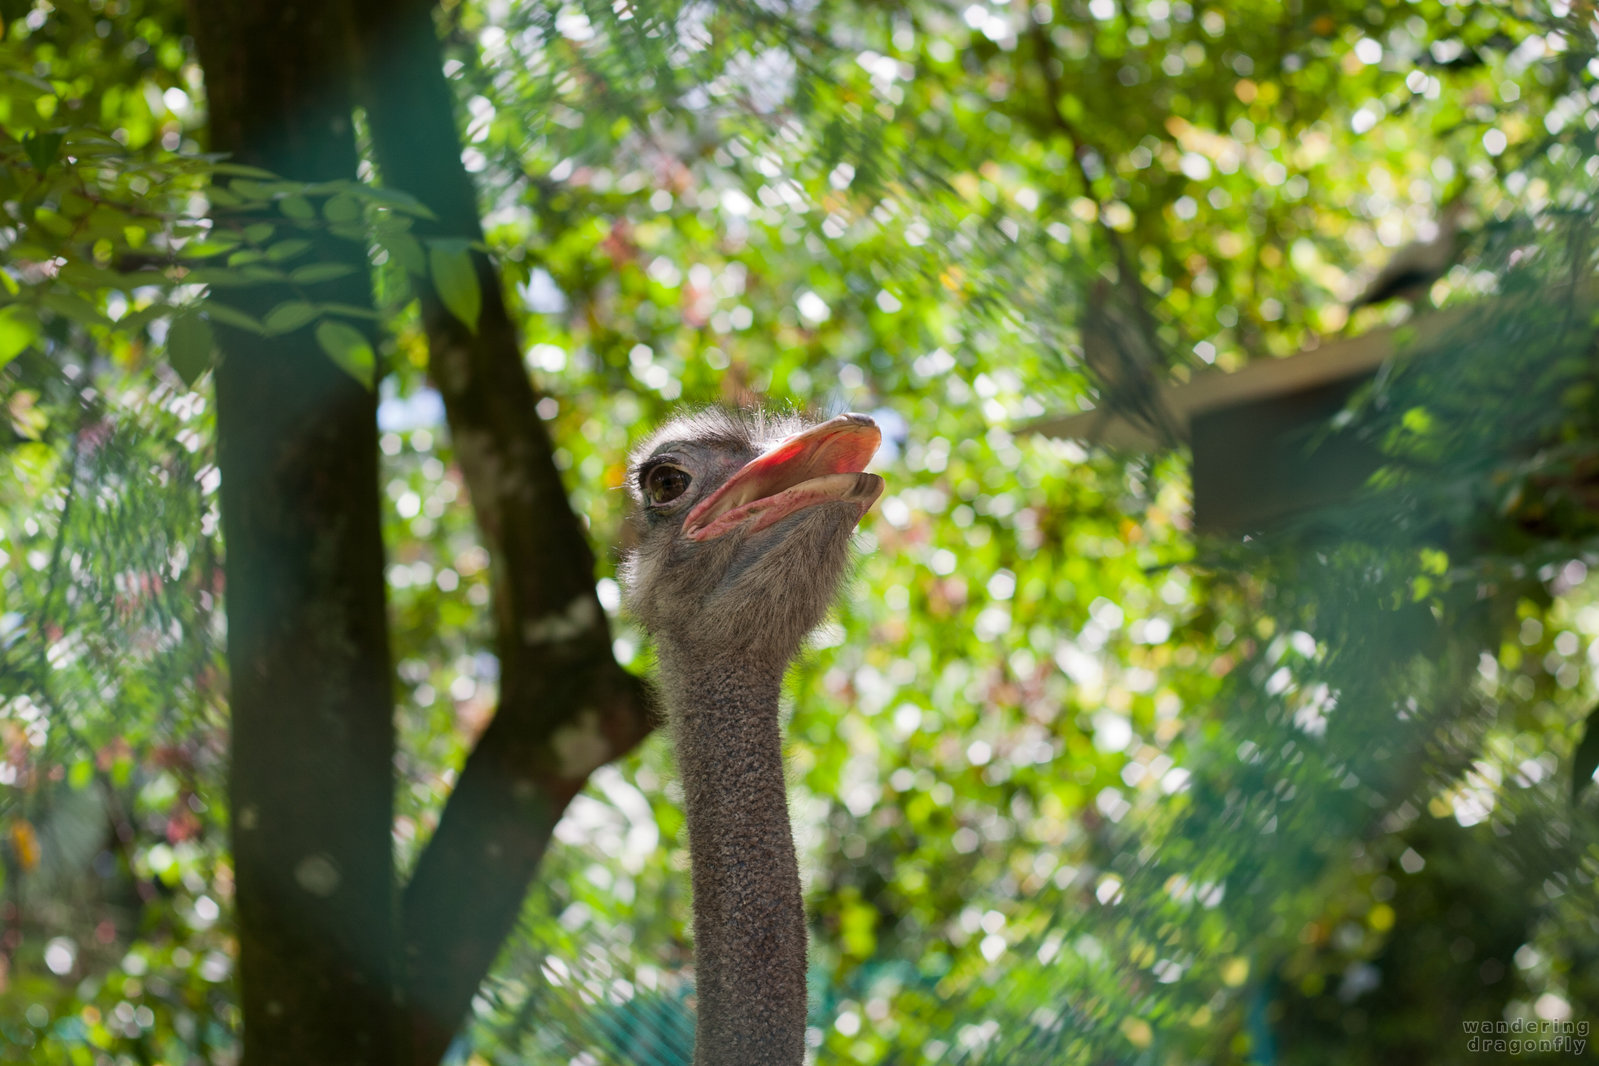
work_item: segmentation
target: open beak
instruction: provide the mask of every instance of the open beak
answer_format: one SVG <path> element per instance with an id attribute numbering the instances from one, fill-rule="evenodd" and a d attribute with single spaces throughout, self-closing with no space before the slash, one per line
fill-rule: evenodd
<path id="1" fill-rule="evenodd" d="M 689 511 L 682 530 L 690 540 L 710 540 L 736 530 L 755 533 L 806 507 L 832 502 L 856 502 L 862 516 L 884 490 L 883 478 L 862 471 L 881 444 L 881 432 L 869 416 L 849 412 L 786 439 L 736 472 L 720 489 Z"/>

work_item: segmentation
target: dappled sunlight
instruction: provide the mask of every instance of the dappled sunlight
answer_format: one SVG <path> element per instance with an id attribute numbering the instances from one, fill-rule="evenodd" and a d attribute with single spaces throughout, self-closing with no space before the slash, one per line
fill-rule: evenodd
<path id="1" fill-rule="evenodd" d="M 640 535 L 628 522 L 627 451 L 684 405 L 871 413 L 885 439 L 868 469 L 887 483 L 854 537 L 851 577 L 786 675 L 784 766 L 809 932 L 807 1062 L 1374 1063 L 1510 1052 L 1467 1042 L 1512 1022 L 1570 1039 L 1596 1014 L 1599 610 L 1593 287 L 1599 29 L 1590 6 L 1382 2 L 1236 8 L 1173 0 L 938 5 L 443 3 L 435 14 L 463 173 L 476 192 L 483 242 L 450 229 L 378 165 L 379 107 L 348 110 L 353 173 L 313 185 L 211 159 L 211 102 L 188 11 L 162 0 L 93 0 L 81 9 L 27 3 L 0 21 L 0 852 L 0 1062 L 238 1061 L 243 1020 L 234 846 L 261 814 L 229 797 L 229 645 L 219 443 L 214 385 L 242 336 L 325 362 L 334 384 L 372 402 L 376 498 L 345 502 L 382 525 L 381 604 L 393 702 L 392 858 L 405 897 L 529 660 L 543 663 L 530 741 L 493 784 L 559 812 L 514 928 L 471 1001 L 446 1062 L 689 1062 L 697 998 L 684 792 L 666 721 L 636 749 L 596 725 L 607 698 L 573 681 L 592 666 L 551 646 L 592 626 L 603 665 L 653 677 L 655 647 L 626 609 L 617 562 Z M 536 391 L 504 421 L 548 434 L 550 487 L 526 476 L 536 458 L 469 424 L 440 322 L 461 349 L 498 335 Z M 1229 400 L 1226 374 L 1379 345 L 1359 372 Z M 540 583 L 573 575 L 545 529 L 569 508 L 594 554 L 593 596 L 546 604 Z M 1199 466 L 1225 434 L 1277 417 L 1293 423 L 1214 459 L 1259 512 L 1219 510 Z M 321 852 L 297 857 L 289 884 L 331 899 L 352 866 Z M 1384 266 L 1431 251 L 1399 298 L 1357 306 Z M 1341 448 L 1355 457 L 1347 485 L 1302 457 Z M 348 728 L 332 698 L 321 735 L 334 747 Z M 365 305 L 322 287 L 357 274 Z M 352 249 L 354 266 L 322 256 L 330 235 Z M 473 885 L 475 852 L 443 876 Z"/>

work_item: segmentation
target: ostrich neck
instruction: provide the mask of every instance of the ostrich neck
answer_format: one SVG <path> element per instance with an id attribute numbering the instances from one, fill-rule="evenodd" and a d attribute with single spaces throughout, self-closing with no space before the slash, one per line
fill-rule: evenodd
<path id="1" fill-rule="evenodd" d="M 701 650 L 661 648 L 661 666 L 674 727 L 677 757 L 683 783 L 691 855 L 698 1020 L 694 1066 L 797 1066 L 803 1061 L 806 1009 L 806 929 L 802 895 L 786 797 L 779 704 L 783 665 L 703 655 Z"/>

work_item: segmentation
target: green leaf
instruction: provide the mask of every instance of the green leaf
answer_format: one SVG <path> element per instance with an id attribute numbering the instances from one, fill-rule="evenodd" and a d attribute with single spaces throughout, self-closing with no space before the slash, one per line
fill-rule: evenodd
<path id="1" fill-rule="evenodd" d="M 1584 734 L 1573 755 L 1572 764 L 1572 784 L 1571 788 L 1572 802 L 1576 802 L 1584 790 L 1592 781 L 1595 770 L 1599 768 L 1599 704 L 1585 717 Z"/>
<path id="2" fill-rule="evenodd" d="M 268 333 L 273 334 L 286 333 L 302 327 L 316 318 L 319 312 L 315 305 L 305 301 L 296 300 L 286 302 L 275 307 L 265 315 L 262 321 Z"/>
<path id="3" fill-rule="evenodd" d="M 67 238 L 74 232 L 74 226 L 71 220 L 66 218 L 54 209 L 46 207 L 40 207 L 35 211 L 34 218 L 35 224 L 51 235 L 60 238 Z"/>
<path id="4" fill-rule="evenodd" d="M 242 268 L 215 268 L 189 270 L 181 279 L 184 284 L 203 284 L 215 287 L 235 287 L 252 284 L 251 279 L 242 272 Z"/>
<path id="5" fill-rule="evenodd" d="M 237 246 L 239 242 L 237 237 L 230 233 L 214 235 L 203 240 L 187 244 L 177 253 L 184 258 L 205 258 L 217 255 L 231 250 Z"/>
<path id="6" fill-rule="evenodd" d="M 78 128 L 67 130 L 64 146 L 73 156 L 80 157 L 112 155 L 119 156 L 127 156 L 127 148 L 101 131 Z"/>
<path id="7" fill-rule="evenodd" d="M 272 184 L 261 181 L 240 179 L 232 182 L 226 187 L 229 191 L 246 200 L 263 201 L 270 199 L 274 194 Z"/>
<path id="8" fill-rule="evenodd" d="M 139 331 L 157 318 L 169 313 L 170 309 L 167 305 L 160 303 L 154 303 L 148 306 L 126 313 L 116 321 L 116 330 L 126 333 Z"/>
<path id="9" fill-rule="evenodd" d="M 245 227 L 243 234 L 246 240 L 254 244 L 261 244 L 269 241 L 275 232 L 276 228 L 272 223 L 258 222 Z"/>
<path id="10" fill-rule="evenodd" d="M 29 306 L 11 305 L 0 309 L 0 368 L 7 364 L 34 341 L 38 334 L 38 318 Z"/>
<path id="11" fill-rule="evenodd" d="M 64 137 L 64 131 L 50 131 L 22 136 L 21 142 L 25 153 L 35 169 L 42 173 L 47 170 L 57 159 Z"/>
<path id="12" fill-rule="evenodd" d="M 268 331 L 263 324 L 248 314 L 230 306 L 213 301 L 207 301 L 205 305 L 206 316 L 214 322 L 236 328 L 258 335 L 266 335 Z"/>
<path id="13" fill-rule="evenodd" d="M 480 313 L 482 297 L 471 254 L 464 245 L 450 245 L 435 241 L 429 249 L 430 274 L 439 298 L 446 308 L 475 334 Z"/>
<path id="14" fill-rule="evenodd" d="M 341 315 L 370 320 L 374 320 L 384 317 L 373 308 L 350 304 L 333 302 L 319 304 L 319 312 L 325 315 Z"/>
<path id="15" fill-rule="evenodd" d="M 398 190 L 370 188 L 363 191 L 366 198 L 401 212 L 429 220 L 436 220 L 436 215 L 425 205 L 411 195 Z"/>
<path id="16" fill-rule="evenodd" d="M 96 266 L 90 261 L 70 261 L 59 268 L 57 279 L 64 284 L 69 285 L 81 293 L 91 292 L 98 289 L 121 287 L 127 283 L 127 276 L 117 271 Z"/>
<path id="17" fill-rule="evenodd" d="M 251 264 L 247 264 L 237 269 L 237 274 L 248 283 L 257 284 L 283 281 L 287 280 L 287 275 L 284 271 L 274 268 Z"/>
<path id="18" fill-rule="evenodd" d="M 328 221 L 338 223 L 354 222 L 361 217 L 361 205 L 357 198 L 347 193 L 343 193 L 329 198 L 323 208 L 323 213 Z"/>
<path id="19" fill-rule="evenodd" d="M 77 219 L 83 218 L 92 212 L 96 206 L 94 202 L 80 194 L 71 190 L 66 190 L 60 195 L 59 202 L 60 211 L 65 217 Z"/>
<path id="20" fill-rule="evenodd" d="M 279 205 L 280 209 L 285 216 L 300 221 L 308 221 L 316 218 L 316 211 L 310 201 L 304 196 L 295 195 L 284 198 Z"/>
<path id="21" fill-rule="evenodd" d="M 197 313 L 190 311 L 179 315 L 173 321 L 167 333 L 168 360 L 187 386 L 192 388 L 203 373 L 213 365 L 215 338 L 210 325 Z"/>
<path id="22" fill-rule="evenodd" d="M 278 176 L 264 169 L 248 165 L 229 162 L 219 162 L 212 165 L 211 169 L 218 174 L 247 178 L 251 178 L 274 182 L 278 180 Z"/>
<path id="23" fill-rule="evenodd" d="M 318 262 L 304 265 L 290 272 L 290 280 L 295 283 L 304 284 L 323 282 L 347 276 L 355 272 L 356 268 L 352 264 L 336 262 Z"/>
<path id="24" fill-rule="evenodd" d="M 395 261 L 409 274 L 420 277 L 427 275 L 427 260 L 420 241 L 410 234 L 402 231 L 388 234 L 380 238 L 380 243 L 388 250 Z"/>
<path id="25" fill-rule="evenodd" d="M 305 184 L 298 191 L 307 196 L 319 196 L 330 197 L 336 195 L 362 191 L 363 187 L 358 183 L 346 180 L 334 180 Z"/>
<path id="26" fill-rule="evenodd" d="M 334 362 L 368 389 L 372 386 L 374 369 L 376 364 L 375 355 L 366 335 L 361 331 L 343 322 L 324 320 L 317 325 L 315 332 L 318 343 Z"/>
<path id="27" fill-rule="evenodd" d="M 310 249 L 312 241 L 302 238 L 296 238 L 273 243 L 266 251 L 266 257 L 273 262 L 283 262 L 300 255 Z"/>

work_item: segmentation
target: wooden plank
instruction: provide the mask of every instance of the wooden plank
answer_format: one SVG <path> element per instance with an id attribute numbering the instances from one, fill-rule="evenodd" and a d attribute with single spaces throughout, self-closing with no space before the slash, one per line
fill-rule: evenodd
<path id="1" fill-rule="evenodd" d="M 1191 420 L 1191 467 L 1196 533 L 1233 533 L 1265 528 L 1283 517 L 1330 505 L 1355 492 L 1380 465 L 1380 453 L 1356 432 L 1331 430 L 1329 422 L 1347 403 L 1352 394 L 1371 379 L 1369 367 L 1337 379 L 1197 412 Z"/>
<path id="2" fill-rule="evenodd" d="M 1422 316 L 1400 325 L 1333 342 L 1282 359 L 1262 359 L 1232 374 L 1213 372 L 1161 389 L 1154 399 L 1166 405 L 1173 428 L 1190 446 L 1196 533 L 1231 534 L 1266 528 L 1288 515 L 1307 514 L 1335 504 L 1360 488 L 1382 461 L 1377 449 L 1353 432 L 1333 430 L 1330 420 L 1386 361 L 1449 350 L 1441 341 L 1477 316 L 1509 314 L 1534 296 L 1527 293 L 1485 300 Z M 1066 416 L 1045 417 L 1020 427 L 1018 431 L 1075 440 L 1123 451 L 1154 451 L 1163 445 L 1146 426 L 1110 411 L 1089 411 Z M 1577 302 L 1590 309 L 1599 295 L 1599 284 L 1586 283 L 1574 294 Z"/>
<path id="3" fill-rule="evenodd" d="M 1188 382 L 1163 386 L 1156 397 L 1170 412 L 1172 423 L 1185 440 L 1191 436 L 1191 422 L 1196 415 L 1287 393 L 1317 388 L 1335 381 L 1372 372 L 1386 360 L 1428 350 L 1431 343 L 1459 325 L 1468 314 L 1481 310 L 1480 305 L 1468 305 L 1422 316 L 1411 323 L 1379 329 L 1351 338 L 1334 340 L 1319 347 L 1282 358 L 1258 360 L 1233 373 L 1205 372 Z M 1157 440 L 1147 428 L 1111 411 L 1092 410 L 1068 415 L 1046 416 L 1019 427 L 1018 435 L 1035 434 L 1062 439 L 1080 440 L 1121 450 L 1148 451 L 1157 449 Z M 1403 345 L 1398 344 L 1401 333 L 1409 336 Z"/>

